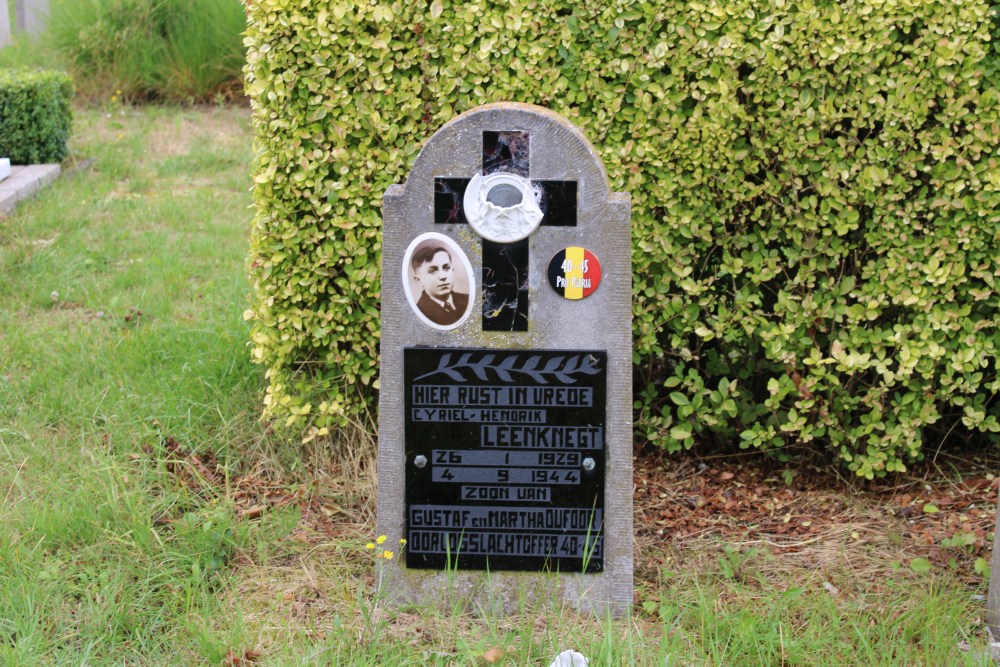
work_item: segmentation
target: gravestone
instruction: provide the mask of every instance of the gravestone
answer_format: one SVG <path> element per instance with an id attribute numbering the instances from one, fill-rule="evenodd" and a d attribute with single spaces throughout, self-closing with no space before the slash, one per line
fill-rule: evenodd
<path id="1" fill-rule="evenodd" d="M 48 0 L 15 0 L 15 9 L 16 21 L 18 29 L 26 32 L 32 38 L 38 37 L 45 27 L 49 12 L 49 4 Z"/>
<path id="2" fill-rule="evenodd" d="M 9 14 L 9 6 L 6 0 L 0 0 L 0 49 L 11 41 L 11 30 Z"/>
<path id="3" fill-rule="evenodd" d="M 623 613 L 633 602 L 630 196 L 610 191 L 604 168 L 593 146 L 567 119 L 538 106 L 504 103 L 477 107 L 446 124 L 423 147 L 405 184 L 391 186 L 383 197 L 383 274 L 378 473 L 378 533 L 407 541 L 401 558 L 383 564 L 382 591 L 401 602 L 442 602 L 456 594 L 476 604 L 514 608 L 522 599 L 550 600 L 601 613 Z"/>

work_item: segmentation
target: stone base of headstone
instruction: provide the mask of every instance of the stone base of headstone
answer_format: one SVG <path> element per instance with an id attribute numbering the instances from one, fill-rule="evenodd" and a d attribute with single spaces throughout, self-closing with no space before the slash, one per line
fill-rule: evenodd
<path id="1" fill-rule="evenodd" d="M 993 633 L 991 629 L 987 626 L 987 635 L 988 645 L 986 650 L 989 656 L 991 656 L 996 661 L 1000 662 L 1000 640 Z"/>
<path id="2" fill-rule="evenodd" d="M 990 646 L 994 657 L 1000 660 L 1000 497 L 998 497 L 998 504 L 995 523 L 993 551 L 991 561 L 991 574 L 987 600 L 987 614 L 986 618 L 988 629 L 991 633 Z"/>
<path id="3" fill-rule="evenodd" d="M 529 611 L 560 613 L 567 610 L 603 617 L 607 615 L 619 617 L 627 614 L 632 602 L 627 602 L 606 591 L 606 582 L 586 578 L 592 576 L 575 573 L 555 573 L 540 575 L 536 573 L 449 571 L 438 573 L 405 568 L 398 562 L 379 563 L 383 570 L 383 587 L 379 593 L 381 599 L 395 606 L 429 606 L 448 613 L 454 612 L 469 613 L 480 616 L 492 616 Z"/>

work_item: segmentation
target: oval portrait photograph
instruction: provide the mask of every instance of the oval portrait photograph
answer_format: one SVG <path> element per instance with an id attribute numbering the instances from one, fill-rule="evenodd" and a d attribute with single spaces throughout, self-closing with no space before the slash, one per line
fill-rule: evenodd
<path id="1" fill-rule="evenodd" d="M 418 235 L 410 244 L 404 256 L 402 271 L 403 284 L 408 302 L 420 319 L 433 328 L 444 330 L 454 329 L 465 321 L 472 309 L 475 291 L 475 280 L 471 264 L 467 256 L 452 239 L 440 233 L 431 232 Z"/>

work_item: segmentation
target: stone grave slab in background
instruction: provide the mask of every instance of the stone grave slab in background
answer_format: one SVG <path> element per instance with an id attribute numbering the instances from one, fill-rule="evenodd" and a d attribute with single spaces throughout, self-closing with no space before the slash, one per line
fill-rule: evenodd
<path id="1" fill-rule="evenodd" d="M 15 0 L 15 9 L 17 28 L 26 32 L 32 38 L 38 37 L 44 29 L 49 15 L 49 0 Z"/>
<path id="2" fill-rule="evenodd" d="M 9 6 L 7 0 L 0 0 L 0 48 L 6 46 L 11 40 L 11 27 L 9 17 Z"/>
<path id="3" fill-rule="evenodd" d="M 458 595 L 476 604 L 513 609 L 522 600 L 563 603 L 600 613 L 621 613 L 631 606 L 633 594 L 630 197 L 610 191 L 604 168 L 593 146 L 570 121 L 541 107 L 505 103 L 479 107 L 447 123 L 424 145 L 405 184 L 389 187 L 383 199 L 383 265 L 378 477 L 378 531 L 394 542 L 408 540 L 401 558 L 383 564 L 382 591 L 401 602 L 446 603 Z"/>
<path id="4" fill-rule="evenodd" d="M 61 166 L 57 164 L 40 164 L 24 166 L 11 166 L 9 177 L 0 182 L 0 214 L 6 214 L 12 212 L 20 202 L 32 196 L 42 189 L 55 181 L 61 173 Z"/>

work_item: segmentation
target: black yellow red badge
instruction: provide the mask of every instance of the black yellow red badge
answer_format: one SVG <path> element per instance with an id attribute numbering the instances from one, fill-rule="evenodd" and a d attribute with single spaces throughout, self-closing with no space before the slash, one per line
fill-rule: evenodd
<path id="1" fill-rule="evenodd" d="M 600 263 L 594 254 L 581 247 L 569 247 L 558 252 L 550 261 L 548 268 L 548 275 L 549 281 L 554 290 L 567 299 L 576 300 L 584 298 L 595 292 L 601 281 L 602 271 Z"/>

